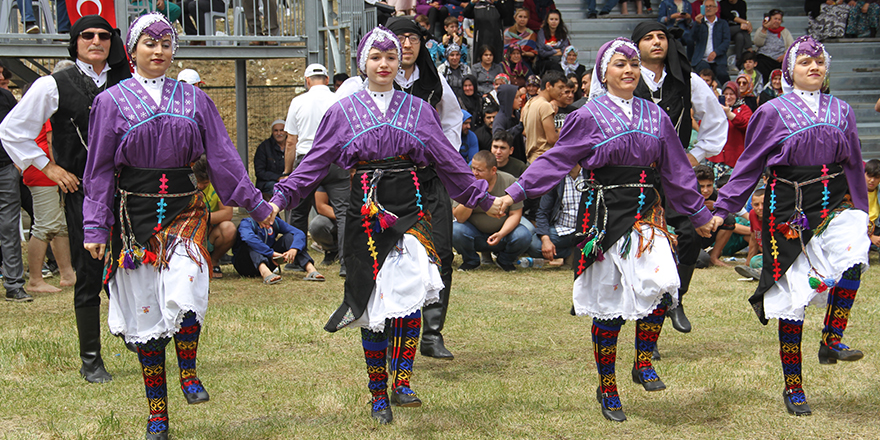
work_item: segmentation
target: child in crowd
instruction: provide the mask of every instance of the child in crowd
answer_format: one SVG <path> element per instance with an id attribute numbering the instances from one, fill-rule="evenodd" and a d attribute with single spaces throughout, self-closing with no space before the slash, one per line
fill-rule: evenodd
<path id="1" fill-rule="evenodd" d="M 425 47 L 428 51 L 433 64 L 438 65 L 445 61 L 445 46 L 434 39 L 434 35 L 430 28 L 431 26 L 430 21 L 426 15 L 417 15 L 413 20 L 423 29 L 424 29 L 427 36 L 427 40 L 425 43 Z"/>
<path id="2" fill-rule="evenodd" d="M 729 267 L 719 258 L 723 255 L 732 255 L 745 247 L 750 233 L 749 227 L 742 221 L 737 221 L 736 215 L 732 214 L 724 218 L 724 222 L 709 238 L 701 238 L 701 248 L 704 249 L 712 246 L 712 250 L 708 252 L 702 249 L 696 265 L 697 268 L 705 268 L 713 265 L 716 266 Z M 714 204 L 718 197 L 718 193 L 715 187 L 715 174 L 711 167 L 704 165 L 700 165 L 694 168 L 699 186 L 699 191 L 705 200 L 704 204 L 709 211 L 714 211 Z"/>
<path id="3" fill-rule="evenodd" d="M 443 23 L 445 33 L 442 35 L 441 43 L 444 49 L 448 47 L 451 44 L 455 44 L 461 48 L 462 60 L 467 59 L 469 51 L 469 46 L 464 37 L 462 28 L 457 18 L 449 16 L 445 19 Z"/>
<path id="4" fill-rule="evenodd" d="M 758 282 L 763 265 L 762 230 L 763 208 L 765 189 L 762 188 L 755 191 L 751 198 L 751 203 L 752 207 L 749 213 L 749 224 L 751 235 L 749 238 L 749 248 L 747 256 L 746 265 L 739 265 L 735 267 L 736 272 L 742 276 Z"/>
<path id="5" fill-rule="evenodd" d="M 878 227 L 878 217 L 880 217 L 880 203 L 878 203 L 878 185 L 880 185 L 880 160 L 872 159 L 865 163 L 865 175 L 868 192 L 869 214 L 869 235 L 872 243 L 871 250 L 876 251 L 880 248 L 880 227 Z"/>
<path id="6" fill-rule="evenodd" d="M 764 85 L 762 76 L 756 69 L 758 63 L 754 52 L 748 51 L 744 51 L 742 57 L 743 68 L 738 73 L 738 75 L 747 75 L 750 77 L 753 87 L 753 94 L 758 95 L 763 91 Z"/>
<path id="7" fill-rule="evenodd" d="M 715 93 L 716 97 L 720 96 L 722 92 L 716 79 L 714 72 L 711 68 L 705 68 L 700 71 L 699 75 L 709 86 L 711 90 Z"/>

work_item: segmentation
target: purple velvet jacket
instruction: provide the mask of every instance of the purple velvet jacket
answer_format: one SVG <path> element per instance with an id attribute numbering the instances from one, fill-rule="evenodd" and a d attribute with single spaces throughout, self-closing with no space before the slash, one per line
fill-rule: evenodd
<path id="1" fill-rule="evenodd" d="M 821 95 L 818 115 L 814 115 L 805 103 L 793 92 L 769 101 L 757 109 L 753 115 L 746 131 L 744 151 L 740 157 L 728 183 L 721 189 L 715 207 L 715 214 L 724 217 L 729 213 L 738 211 L 748 200 L 765 166 L 815 166 L 836 163 L 840 164 L 844 170 L 852 199 L 855 208 L 868 213 L 867 189 L 854 111 L 847 103 L 829 95 Z"/>
<path id="2" fill-rule="evenodd" d="M 527 198 L 536 198 L 549 191 L 578 163 L 586 170 L 596 169 L 608 166 L 650 166 L 655 163 L 661 179 L 661 185 L 672 207 L 677 211 L 689 216 L 695 226 L 700 226 L 711 220 L 712 214 L 705 208 L 703 197 L 699 194 L 697 181 L 674 127 L 666 114 L 655 104 L 639 98 L 633 98 L 633 116 L 630 122 L 617 105 L 606 96 L 602 95 L 567 116 L 556 144 L 532 163 L 515 184 L 506 189 L 516 203 Z"/>
<path id="3" fill-rule="evenodd" d="M 83 210 L 84 218 L 84 242 L 89 243 L 106 243 L 115 220 L 113 208 L 116 185 L 115 173 L 125 166 L 143 168 L 176 168 L 189 166 L 203 154 L 207 156 L 209 174 L 215 190 L 225 205 L 245 207 L 254 220 L 261 221 L 271 214 L 271 207 L 263 201 L 260 191 L 253 186 L 212 100 L 197 87 L 165 77 L 161 103 L 156 104 L 135 78 L 126 80 L 97 95 L 90 116 L 88 145 L 89 149 L 83 181 L 85 193 Z"/>
<path id="4" fill-rule="evenodd" d="M 318 128 L 312 148 L 290 176 L 275 185 L 275 194 L 271 201 L 281 209 L 295 206 L 316 187 L 327 174 L 332 162 L 344 169 L 354 168 L 359 162 L 382 160 L 406 155 L 417 166 L 426 166 L 433 163 L 440 179 L 453 199 L 471 208 L 479 206 L 488 211 L 495 199 L 487 193 L 487 181 L 476 180 L 456 148 L 450 145 L 443 133 L 436 110 L 424 101 L 401 91 L 393 91 L 392 100 L 384 114 L 380 113 L 368 91 L 363 90 L 339 101 L 329 108 Z"/>

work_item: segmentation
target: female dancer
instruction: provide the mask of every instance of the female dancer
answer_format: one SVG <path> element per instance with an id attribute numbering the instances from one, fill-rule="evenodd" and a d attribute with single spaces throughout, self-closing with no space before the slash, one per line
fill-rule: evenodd
<path id="1" fill-rule="evenodd" d="M 205 402 L 210 398 L 196 375 L 196 355 L 201 325 L 206 311 L 211 263 L 205 245 L 208 215 L 202 192 L 198 190 L 190 164 L 206 153 L 214 188 L 224 203 L 245 207 L 255 219 L 263 220 L 271 216 L 270 206 L 262 201 L 261 193 L 252 185 L 211 99 L 196 87 L 164 77 L 178 46 L 177 33 L 163 15 L 154 13 L 139 17 L 130 28 L 125 45 L 136 68 L 133 76 L 97 96 L 90 116 L 89 151 L 85 172 L 84 247 L 96 258 L 103 258 L 108 237 L 112 240 L 106 281 L 110 293 L 109 330 L 136 344 L 143 372 L 150 412 L 146 439 L 166 439 L 168 434 L 167 394 L 165 376 L 165 346 L 173 336 L 178 357 L 181 389 L 189 405 Z"/>
<path id="2" fill-rule="evenodd" d="M 550 190 L 578 163 L 584 168 L 578 227 L 584 238 L 573 289 L 574 308 L 577 314 L 591 316 L 594 351 L 600 379 L 597 395 L 603 414 L 610 421 L 626 420 L 618 394 L 615 373 L 617 336 L 625 320 L 637 320 L 635 359 L 631 377 L 648 391 L 666 389 L 650 362 L 668 307 L 677 307 L 679 280 L 655 182 L 659 182 L 675 210 L 689 215 L 701 236 L 708 236 L 714 222 L 697 190 L 696 179 L 668 116 L 652 102 L 632 97 L 639 80 L 639 51 L 632 41 L 620 37 L 603 45 L 597 54 L 592 89 L 608 91 L 568 116 L 555 146 L 533 163 L 496 203 L 502 211 L 515 201 L 537 197 Z"/>
<path id="3" fill-rule="evenodd" d="M 345 249 L 347 272 L 344 301 L 323 328 L 331 333 L 348 326 L 360 327 L 372 396 L 372 416 L 383 424 L 393 421 L 389 404 L 416 407 L 422 403 L 409 385 L 421 326 L 421 306 L 437 301 L 443 285 L 438 269 L 439 260 L 433 246 L 431 213 L 423 208 L 420 183 L 427 178 L 420 168 L 434 162 L 440 180 L 454 199 L 469 207 L 491 208 L 494 197 L 487 194 L 487 182 L 475 178 L 442 132 L 437 112 L 427 103 L 413 96 L 393 89 L 393 81 L 398 68 L 401 48 L 397 36 L 380 25 L 364 36 L 358 47 L 357 58 L 359 69 L 369 78 L 366 89 L 339 101 L 328 110 L 319 127 L 312 150 L 289 178 L 275 186 L 275 194 L 270 203 L 276 211 L 295 205 L 315 188 L 327 173 L 328 165 L 333 162 L 345 169 L 355 169 L 348 217 L 362 220 L 347 222 Z M 392 388 L 390 400 L 387 391 L 386 353 L 390 339 Z M 385 322 L 390 322 L 387 335 Z"/>
<path id="4" fill-rule="evenodd" d="M 870 241 L 866 233 L 868 222 L 867 189 L 854 112 L 846 102 L 820 92 L 831 59 L 823 46 L 808 35 L 797 39 L 785 53 L 782 65 L 785 95 L 769 101 L 754 113 L 746 133 L 745 148 L 727 185 L 723 187 L 715 204 L 715 215 L 723 217 L 740 209 L 749 197 L 764 168 L 769 165 L 772 175 L 767 185 L 763 219 L 763 248 L 767 252 L 759 285 L 750 301 L 762 323 L 766 325 L 769 318 L 777 318 L 785 387 L 783 395 L 787 410 L 793 415 L 811 415 L 801 383 L 801 338 L 806 305 L 826 307 L 826 317 L 818 354 L 821 365 L 861 359 L 864 354 L 841 343 L 863 270 L 867 268 Z"/>

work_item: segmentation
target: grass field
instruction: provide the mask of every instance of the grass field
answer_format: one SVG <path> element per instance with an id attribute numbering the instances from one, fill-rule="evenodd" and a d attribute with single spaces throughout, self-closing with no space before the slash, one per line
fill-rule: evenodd
<path id="1" fill-rule="evenodd" d="M 633 359 L 634 324 L 626 324 L 619 337 L 618 382 L 628 422 L 616 425 L 602 419 L 595 397 L 597 378 L 590 339 L 590 319 L 570 316 L 572 273 L 566 269 L 536 269 L 507 274 L 494 267 L 454 275 L 452 303 L 444 337 L 456 357 L 452 362 L 416 357 L 413 386 L 425 404 L 420 408 L 394 408 L 394 425 L 378 426 L 370 420 L 366 371 L 358 331 L 324 332 L 321 327 L 342 298 L 342 280 L 335 275 L 339 266 L 321 268 L 329 280 L 324 283 L 303 282 L 300 274 L 288 273 L 280 284 L 268 287 L 253 279 L 241 279 L 226 265 L 225 279 L 213 283 L 211 301 L 200 344 L 198 371 L 212 398 L 206 405 L 187 406 L 176 384 L 178 371 L 172 345 L 168 356 L 169 406 L 172 439 L 328 439 L 332 438 L 401 439 L 556 439 L 609 438 L 880 439 L 880 385 L 873 380 L 880 365 L 880 300 L 877 295 L 878 271 L 865 273 L 844 342 L 865 352 L 863 361 L 820 367 L 816 355 L 824 310 L 808 309 L 803 347 L 805 390 L 814 415 L 800 419 L 786 414 L 781 395 L 783 387 L 775 322 L 761 327 L 746 301 L 756 284 L 738 281 L 733 269 L 715 268 L 697 271 L 685 306 L 695 328 L 691 334 L 676 333 L 667 320 L 659 345 L 664 358 L 654 364 L 669 389 L 648 394 L 628 378 Z M 58 294 L 37 294 L 33 303 L 0 305 L 0 439 L 142 439 L 148 414 L 138 361 L 119 340 L 104 332 L 104 361 L 115 379 L 106 385 L 88 384 L 78 376 L 78 350 L 72 305 L 72 287 Z"/>

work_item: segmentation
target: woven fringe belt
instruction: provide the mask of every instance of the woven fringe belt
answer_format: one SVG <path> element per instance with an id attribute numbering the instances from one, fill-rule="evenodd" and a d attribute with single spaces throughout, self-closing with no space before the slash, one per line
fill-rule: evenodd
<path id="1" fill-rule="evenodd" d="M 165 218 L 165 209 L 167 205 L 163 199 L 168 198 L 190 197 L 198 193 L 198 189 L 184 193 L 171 194 L 166 192 L 155 193 L 147 193 L 131 192 L 117 187 L 118 194 L 120 194 L 119 213 L 122 247 L 119 265 L 127 269 L 136 269 L 141 263 L 150 264 L 156 261 L 157 255 L 138 242 L 135 236 L 128 210 L 128 197 L 133 196 L 149 198 L 158 198 L 157 207 L 157 224 L 153 229 L 158 233 L 162 228 L 162 222 Z"/>
<path id="2" fill-rule="evenodd" d="M 585 234 L 584 239 L 577 247 L 581 248 L 584 256 L 594 255 L 596 261 L 603 261 L 604 257 L 601 242 L 605 236 L 608 217 L 608 211 L 605 205 L 604 193 L 609 190 L 621 188 L 653 188 L 653 184 L 649 183 L 637 183 L 606 185 L 601 185 L 594 179 L 578 180 L 575 185 L 577 191 L 582 192 L 589 192 L 588 197 L 592 197 L 592 191 L 595 191 L 595 199 L 597 218 L 600 211 L 603 213 L 600 226 L 598 217 Z M 640 204 L 638 212 L 640 213 L 644 203 L 644 195 L 642 194 L 639 201 Z M 588 199 L 588 204 L 593 201 Z"/>

